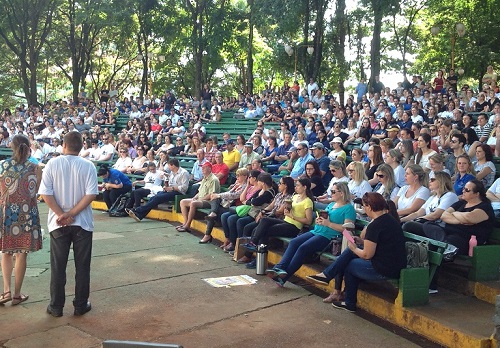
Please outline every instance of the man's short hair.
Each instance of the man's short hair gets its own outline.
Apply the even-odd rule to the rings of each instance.
[[[81,134],[77,131],[71,131],[64,135],[63,142],[65,144],[69,151],[74,152],[78,152],[82,149],[83,145],[83,139]]]
[[[180,167],[178,159],[174,158],[172,158],[168,160],[168,164],[174,166],[178,168],[179,167]]]

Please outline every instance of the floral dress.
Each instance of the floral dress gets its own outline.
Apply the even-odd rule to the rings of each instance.
[[[0,250],[5,253],[29,252],[36,251],[42,248],[42,240],[39,213],[37,205],[37,184],[36,165],[28,161],[21,164],[16,163],[12,158],[0,162],[0,229]]]

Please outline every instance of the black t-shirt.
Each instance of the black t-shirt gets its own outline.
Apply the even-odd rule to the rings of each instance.
[[[311,176],[313,177],[309,178],[311,182],[312,183],[316,185],[312,190],[313,195],[316,196],[320,196],[324,194],[325,190],[324,183],[323,185],[322,178],[319,176]]]
[[[105,89],[102,89],[100,93],[101,93],[100,100],[101,104],[103,102],[107,102],[109,99],[109,90]]]
[[[370,168],[366,169],[365,173],[368,179],[369,180],[373,179],[374,176],[378,169],[378,167],[383,163],[380,163],[375,165]]]
[[[367,227],[365,239],[377,244],[375,253],[371,260],[372,265],[378,273],[390,278],[399,278],[401,269],[406,268],[407,264],[407,260],[404,235],[400,224],[393,217],[388,214],[384,214],[371,222]]]
[[[445,231],[449,234],[457,234],[466,239],[469,240],[472,235],[476,235],[476,238],[479,245],[485,244],[489,236],[493,229],[495,220],[494,212],[490,202],[482,202],[472,207],[467,208],[464,206],[468,203],[464,200],[460,200],[450,206],[457,212],[470,212],[476,209],[481,209],[488,215],[488,219],[477,224],[472,225],[454,224],[446,224]]]

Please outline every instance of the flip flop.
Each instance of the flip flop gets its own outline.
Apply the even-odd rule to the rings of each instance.
[[[21,294],[19,297],[13,297],[12,300],[12,306],[14,306],[26,301],[27,299],[28,301],[29,297],[30,296]]]
[[[9,291],[2,293],[0,296],[0,304],[3,304],[8,302],[12,300],[11,293],[11,291]]]

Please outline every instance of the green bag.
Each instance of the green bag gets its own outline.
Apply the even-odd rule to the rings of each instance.
[[[248,213],[250,210],[252,206],[248,205],[241,205],[236,207],[236,212],[239,217],[243,217],[248,215]]]

